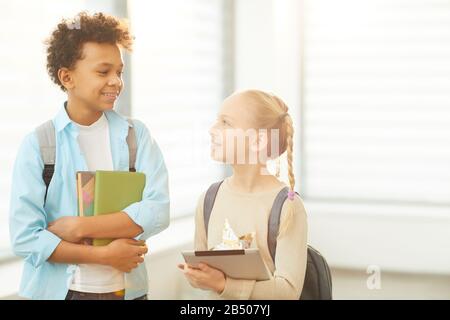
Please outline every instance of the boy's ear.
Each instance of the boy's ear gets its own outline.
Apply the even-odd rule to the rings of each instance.
[[[58,70],[58,76],[59,80],[63,86],[67,89],[71,89],[74,87],[74,83],[73,78],[71,72],[68,68],[64,67]]]

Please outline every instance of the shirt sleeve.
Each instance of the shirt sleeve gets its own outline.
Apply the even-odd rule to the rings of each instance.
[[[144,124],[138,120],[134,120],[138,147],[136,158],[136,171],[143,172],[146,176],[146,183],[141,201],[132,204],[123,210],[136,224],[142,227],[143,232],[135,238],[138,240],[145,240],[169,227],[170,213],[169,189],[168,184],[168,174],[162,153],[157,143],[151,136],[148,130]]]
[[[47,230],[47,218],[44,206],[44,200],[46,189],[45,183],[42,176],[44,165],[42,160],[36,135],[32,133],[26,136],[19,149],[14,166],[12,180],[10,203],[9,222],[10,237],[13,253],[22,257],[36,268],[40,267],[51,255],[61,241],[57,236]]]
[[[307,255],[307,222],[305,209],[303,203],[300,198],[296,197],[293,204],[293,215],[286,231],[278,237],[277,242],[275,261],[275,271],[272,278],[264,281],[246,280],[235,279],[227,277],[224,290],[220,296],[223,299],[299,299],[303,285],[306,271]],[[280,226],[283,222],[290,201],[286,201],[283,206]]]

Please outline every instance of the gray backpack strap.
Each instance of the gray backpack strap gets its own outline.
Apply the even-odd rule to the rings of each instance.
[[[37,136],[38,141],[41,155],[44,163],[43,178],[46,186],[46,190],[44,200],[44,204],[47,196],[48,187],[53,176],[56,156],[56,144],[55,129],[52,120],[50,120],[37,127],[35,131]]]
[[[129,150],[129,170],[130,172],[134,172],[136,171],[135,162],[136,164],[137,146],[135,130],[133,126],[133,123],[131,119],[127,119],[128,123],[132,126],[129,126],[127,138],[126,138]]]
[[[38,140],[41,154],[44,164],[55,164],[56,152],[56,146],[55,129],[52,120],[49,120],[36,128],[36,133]]]
[[[44,164],[43,177],[46,187],[44,202],[45,204],[48,188],[54,173],[54,169],[56,157],[56,138],[54,125],[52,120],[49,120],[36,128],[36,133],[39,145],[40,151]],[[133,126],[130,126],[128,131],[127,142],[129,150],[129,170],[133,172],[136,171],[135,167],[137,151],[137,146],[135,130]],[[128,118],[128,123],[133,124],[132,120]]]
[[[332,300],[332,282],[330,269],[324,257],[315,249],[308,244],[307,253],[307,262],[303,287],[300,296],[300,300]],[[270,213],[268,225],[268,246],[273,262],[275,263],[277,240],[280,222],[281,213],[283,205],[287,198],[289,189],[285,186],[279,193],[275,199]]]
[[[206,236],[208,233],[208,227],[211,214],[217,194],[221,184],[222,184],[223,180],[222,181],[214,183],[208,189],[205,195],[203,207],[203,212],[205,228]]]
[[[279,192],[274,201],[270,214],[268,222],[268,237],[267,239],[268,243],[268,247],[273,261],[275,264],[275,258],[277,241],[278,231],[279,233],[280,218],[283,205],[287,198],[289,190],[287,186]]]

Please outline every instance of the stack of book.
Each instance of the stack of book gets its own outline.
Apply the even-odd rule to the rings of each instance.
[[[85,217],[102,215],[119,212],[134,203],[142,200],[142,195],[145,185],[145,174],[137,172],[117,171],[98,171],[94,172],[88,171],[80,171],[76,173],[78,205],[78,214]],[[95,246],[103,246],[108,244],[114,239],[93,239],[86,244],[91,244]]]

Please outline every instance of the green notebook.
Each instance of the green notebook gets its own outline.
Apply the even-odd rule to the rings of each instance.
[[[134,203],[142,200],[142,195],[145,185],[145,174],[136,172],[118,171],[96,171],[95,182],[94,215],[100,215],[119,212]],[[113,239],[93,239],[93,246],[103,246],[109,244]]]

